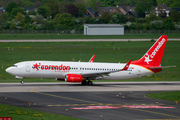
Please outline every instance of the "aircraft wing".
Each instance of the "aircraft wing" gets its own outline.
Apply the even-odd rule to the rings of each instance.
[[[132,60],[131,58],[130,60],[124,67],[124,68],[118,70],[110,71],[100,72],[96,72],[92,73],[94,72],[90,73],[86,73],[80,74],[84,77],[94,77],[105,76],[109,76],[110,72],[111,73],[122,71],[126,71],[129,67],[130,64]]]

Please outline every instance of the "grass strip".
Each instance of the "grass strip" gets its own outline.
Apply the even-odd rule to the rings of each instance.
[[[81,120],[76,118],[60,115],[54,114],[53,114],[45,112],[34,110],[29,109],[20,107],[18,107],[10,105],[2,104],[0,102],[0,117],[12,117],[12,120],[52,120],[50,119],[55,120]]]
[[[146,97],[159,99],[171,101],[176,102],[174,101],[179,101],[180,103],[180,91],[177,91],[173,92],[169,92],[155,93],[146,95]]]
[[[46,33],[44,34],[0,34],[0,40],[13,40],[30,39],[157,39],[163,34],[133,34],[117,35],[91,35],[75,34],[59,34],[61,35],[55,34],[50,34]],[[180,38],[180,34],[165,34],[169,36],[169,38]]]

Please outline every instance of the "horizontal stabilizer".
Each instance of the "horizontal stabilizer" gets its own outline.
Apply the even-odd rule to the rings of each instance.
[[[156,67],[150,67],[151,70],[156,69],[161,69],[166,68],[175,67],[177,66],[160,66]]]

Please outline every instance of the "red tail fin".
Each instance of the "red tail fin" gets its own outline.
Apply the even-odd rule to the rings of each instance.
[[[167,35],[162,35],[154,44],[146,53],[141,59],[134,61],[131,63],[134,64],[144,66],[148,65],[149,66],[160,66],[163,55],[165,48],[168,37]]]

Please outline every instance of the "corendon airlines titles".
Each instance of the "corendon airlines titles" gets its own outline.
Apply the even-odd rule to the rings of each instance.
[[[166,40],[163,38],[161,42],[158,42],[158,46],[155,48],[153,52],[150,56],[151,58],[155,58],[154,57],[159,50]]]
[[[33,65],[33,69],[40,70],[38,69],[45,70],[62,70],[66,71],[70,70],[70,66],[64,66],[62,63],[60,66],[56,65],[41,65],[41,63],[39,63],[39,66],[37,63]]]

